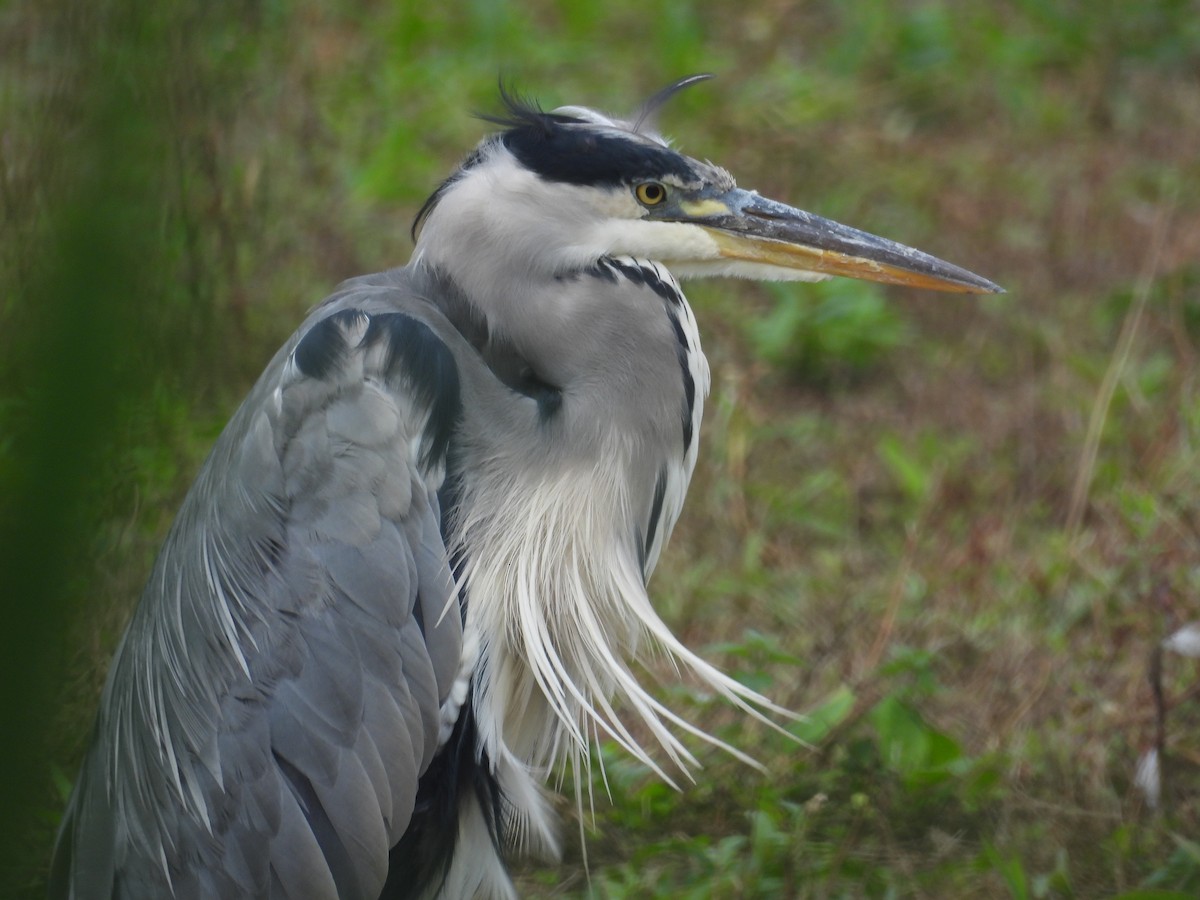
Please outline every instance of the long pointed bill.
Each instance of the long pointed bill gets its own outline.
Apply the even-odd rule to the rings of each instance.
[[[1003,289],[984,278],[918,250],[829,220],[763,197],[753,192],[735,189],[715,197],[679,204],[688,221],[704,228],[716,243],[720,257],[771,266],[958,293],[1003,293]]]

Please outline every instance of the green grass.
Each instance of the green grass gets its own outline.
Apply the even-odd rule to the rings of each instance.
[[[1148,674],[1153,647],[1173,628],[1200,618],[1200,103],[1200,23],[1191,4],[856,2],[828,5],[643,2],[424,5],[379,3],[163,4],[151,23],[114,0],[81,17],[28,1],[0,6],[0,280],[0,486],[8,538],[38,526],[59,539],[5,545],[21,583],[6,700],[31,738],[13,743],[13,801],[15,890],[37,897],[64,781],[73,777],[108,660],[173,513],[215,434],[275,347],[340,278],[405,262],[412,213],[485,129],[469,113],[494,109],[498,75],[549,105],[582,102],[622,111],[675,76],[715,70],[718,80],[681,94],[662,122],[683,149],[730,167],[742,185],[936,253],[1005,285],[1007,296],[970,299],[838,283],[813,288],[714,283],[689,287],[715,376],[700,463],[685,515],[651,585],[656,603],[689,644],[810,720],[789,726],[806,746],[743,719],[685,686],[663,688],[675,706],[762,761],[761,773],[704,747],[697,783],[677,794],[606,746],[584,864],[573,811],[564,803],[564,861],[516,867],[523,897],[721,897],[1184,898],[1200,889],[1200,708],[1195,661],[1168,655],[1162,675],[1168,701],[1162,809],[1150,811],[1132,783],[1138,754],[1156,740]],[[62,428],[79,441],[47,471],[38,447],[62,445]],[[89,399],[83,419],[64,384]]]

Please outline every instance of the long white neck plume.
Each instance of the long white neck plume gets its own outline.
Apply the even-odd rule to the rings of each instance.
[[[528,483],[484,478],[464,484],[453,539],[465,552],[466,562],[462,577],[469,597],[467,629],[481,637],[475,687],[475,708],[484,743],[493,759],[514,755],[539,779],[563,764],[571,765],[578,781],[588,771],[589,745],[609,737],[673,785],[674,781],[619,716],[627,709],[686,777],[697,763],[676,732],[689,732],[751,763],[742,753],[679,717],[646,691],[630,668],[657,646],[713,690],[757,718],[766,720],[762,712],[787,713],[719,671],[682,645],[657,615],[647,595],[638,558],[626,470],[630,451],[619,447],[606,447],[590,472],[562,471],[557,478],[530,471]]]

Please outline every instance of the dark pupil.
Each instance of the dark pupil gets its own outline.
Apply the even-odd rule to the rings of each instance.
[[[646,185],[644,191],[647,200],[655,202],[661,199],[662,193],[662,187],[656,184]]]

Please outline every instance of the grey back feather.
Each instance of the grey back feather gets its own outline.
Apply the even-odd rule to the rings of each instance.
[[[53,897],[376,897],[386,877],[388,853],[408,825],[421,776],[437,749],[441,707],[451,692],[461,653],[461,619],[456,609],[444,615],[453,595],[436,493],[444,474],[447,431],[456,424],[459,396],[453,356],[424,321],[441,318],[400,275],[384,283],[358,282],[322,305],[275,358],[221,437],[181,510],[109,674],[95,736],[59,835]],[[437,385],[428,382],[418,366],[442,365]]]

